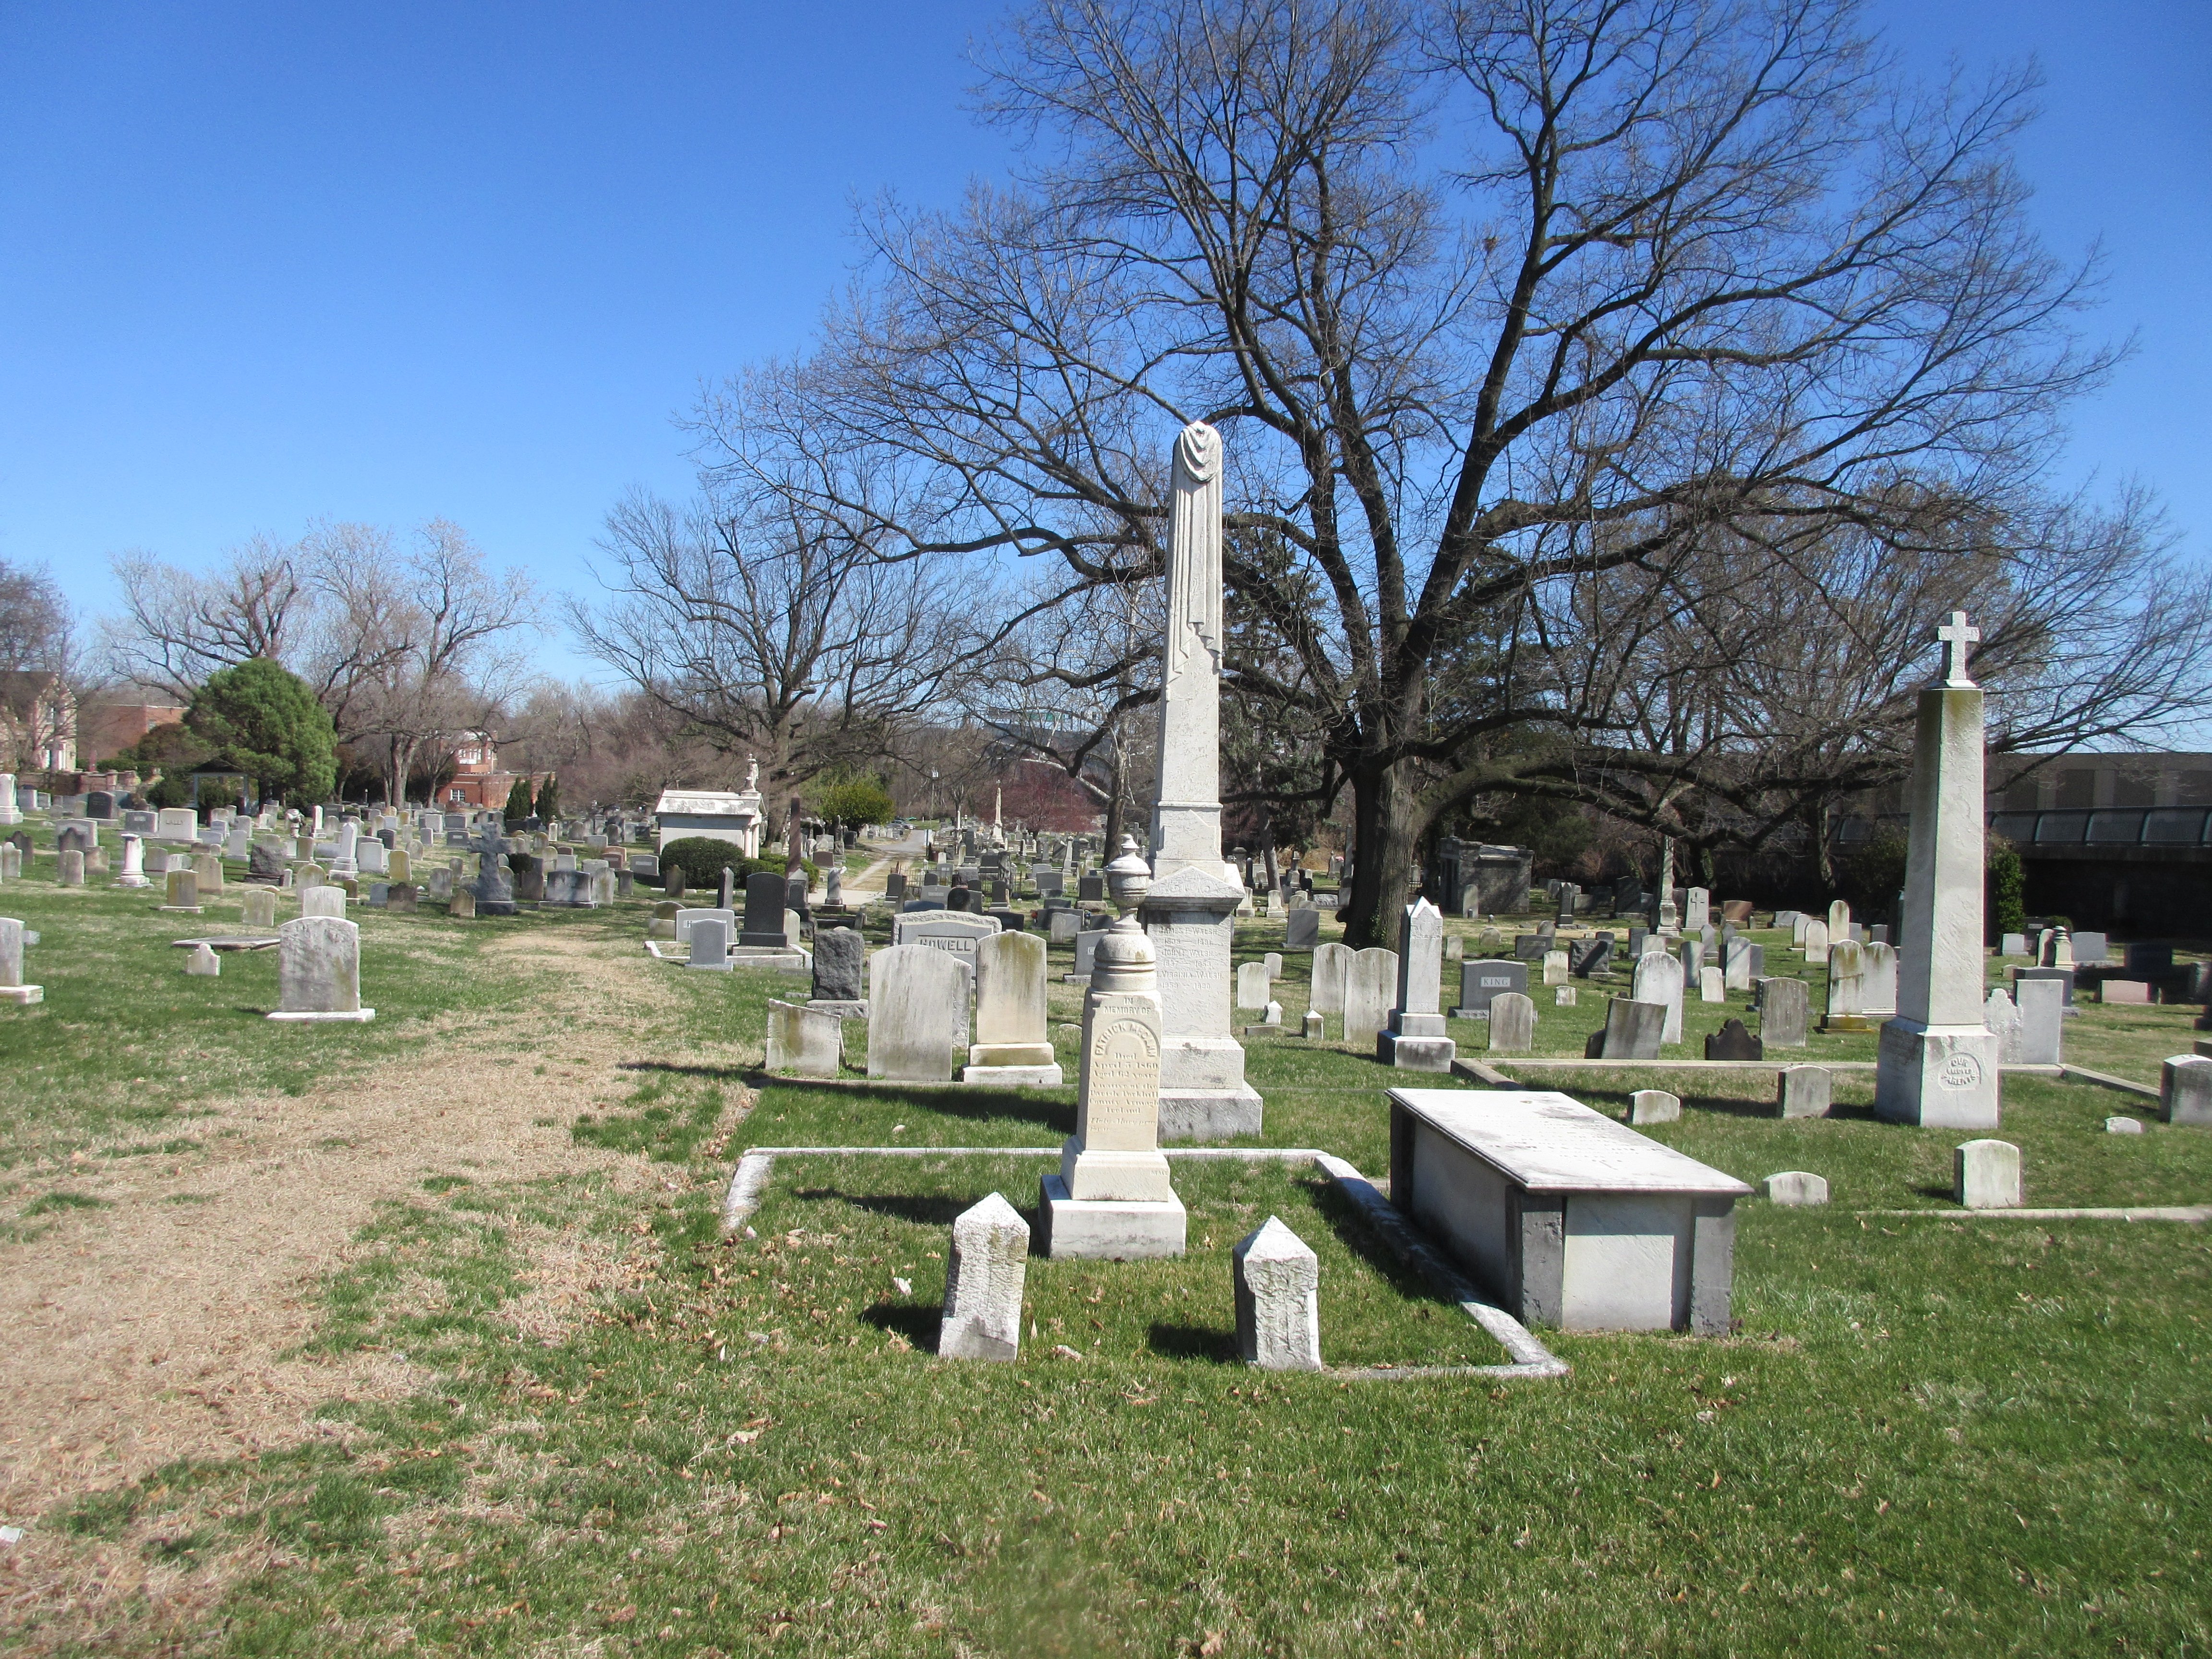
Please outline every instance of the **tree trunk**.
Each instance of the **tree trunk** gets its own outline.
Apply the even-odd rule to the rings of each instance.
[[[1114,744],[1109,783],[1109,789],[1104,832],[1106,862],[1116,858],[1126,821],[1124,781],[1121,751],[1118,741]]]
[[[1398,946],[1396,921],[1410,898],[1412,864],[1430,817],[1404,780],[1401,767],[1393,766],[1353,774],[1354,811],[1354,875],[1348,912],[1345,916],[1345,943],[1355,949]]]

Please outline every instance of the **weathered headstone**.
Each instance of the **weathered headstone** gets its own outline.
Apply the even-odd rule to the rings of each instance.
[[[204,941],[195,945],[186,960],[184,970],[187,975],[216,977],[221,975],[221,962],[212,947]]]
[[[1660,1006],[1666,1011],[1661,1040],[1663,1046],[1680,1043],[1683,1032],[1684,972],[1680,960],[1655,951],[1638,958],[1631,991],[1635,1000]]]
[[[943,1358],[1010,1361],[1018,1358],[1021,1336],[1023,1300],[1031,1230],[1012,1205],[995,1191],[954,1219],[937,1353]]]
[[[247,888],[243,896],[241,908],[241,925],[246,927],[268,929],[276,927],[276,893],[271,887]]]
[[[1608,1000],[1605,1026],[1590,1035],[1586,1042],[1585,1058],[1648,1060],[1658,1059],[1667,1015],[1665,1005],[1632,998],[1615,997]]]
[[[1954,1200],[1968,1209],[2014,1208],[2021,1205],[2021,1158],[2018,1146],[1990,1138],[1966,1142],[1954,1148]]]
[[[866,1012],[863,990],[866,940],[858,927],[823,927],[817,932],[812,956],[810,1006],[842,1017],[863,1017]]]
[[[1759,1008],[1761,1020],[1760,1038],[1765,1048],[1807,1047],[1809,1031],[1809,992],[1805,981],[1795,978],[1777,976],[1759,981]]]
[[[2014,1001],[2019,1012],[2018,1057],[2016,1063],[2030,1065],[2057,1065],[2061,1064],[2064,1022],[2063,985],[2054,980],[2021,978],[2014,982]]]
[[[1279,1218],[1273,1216],[1236,1246],[1233,1254],[1234,1296],[1239,1355],[1249,1366],[1272,1370],[1318,1370],[1322,1368],[1319,1337],[1317,1256]]]
[[[21,919],[0,917],[0,1001],[28,1006],[43,1001],[43,987],[26,982],[24,958],[27,931]]]
[[[2171,1124],[2212,1127],[2212,1058],[2192,1054],[2174,1056],[2165,1060],[2161,1066],[2160,1120]]]
[[[1002,932],[980,939],[975,952],[975,1038],[963,1077],[967,1083],[1021,1086],[1060,1087],[1063,1079],[1047,1030],[1047,945],[1042,937],[1030,933]]]
[[[1996,1039],[1998,1057],[2002,1065],[2019,1064],[2021,1044],[2021,1016],[2010,996],[2002,988],[1992,988],[1985,1000],[1984,1018],[1984,1025]]]
[[[1314,949],[1319,941],[1320,911],[1307,908],[1291,910],[1286,917],[1285,948],[1289,951],[1307,951]]]
[[[764,1060],[765,1069],[806,1077],[835,1079],[841,1074],[842,1053],[842,1020],[836,1012],[772,999],[768,1001]]]
[[[1785,1171],[1770,1175],[1760,1182],[1769,1200],[1779,1206],[1796,1207],[1825,1206],[1829,1200],[1829,1186],[1826,1179],[1816,1174],[1801,1171]]]
[[[868,1076],[881,1080],[944,1083],[953,1076],[955,1054],[966,1030],[974,972],[967,958],[921,944],[902,944],[873,953],[869,963]]]
[[[1313,957],[1309,1006],[1325,1016],[1333,1015],[1341,1017],[1345,1010],[1346,984],[1352,963],[1357,953],[1342,943],[1334,941],[1317,946]]]
[[[690,951],[685,967],[695,969],[724,972],[732,969],[729,952],[729,924],[717,915],[701,915],[692,920],[684,935]]]
[[[1727,999],[1724,976],[1722,969],[1709,965],[1701,969],[1699,975],[1699,992],[1701,1002],[1710,1004],[1724,1003]]]
[[[166,876],[165,902],[161,908],[163,911],[198,914],[201,910],[197,875],[190,870],[173,870]]]
[[[338,916],[304,915],[283,925],[279,930],[278,958],[279,1008],[266,1017],[273,1021],[364,1023],[374,1020],[374,1009],[362,1006],[359,978],[359,930],[356,924]]]
[[[1256,1011],[1264,1008],[1270,997],[1271,985],[1264,963],[1249,962],[1238,965],[1237,971],[1237,1006],[1243,1011]]]
[[[1804,961],[1809,966],[1825,966],[1828,961],[1832,945],[1826,922],[1817,918],[1808,921],[1804,932],[1802,945]]]
[[[1358,1049],[1371,1051],[1388,1021],[1395,992],[1398,972],[1398,952],[1371,946],[1354,954],[1346,977],[1344,994],[1345,1041]]]
[[[1863,1014],[1866,969],[1863,946],[1847,939],[1831,944],[1828,954],[1826,981],[1826,1006],[1821,1029],[1829,1031],[1853,1032],[1876,1030],[1881,1022]]]
[[[1536,1018],[1534,1002],[1527,995],[1513,992],[1498,993],[1490,1002],[1488,1049],[1494,1053],[1528,1053],[1533,1048]]]
[[[1681,1116],[1681,1103],[1679,1097],[1668,1091],[1654,1089],[1635,1091],[1632,1096],[1629,1121],[1632,1127],[1643,1127],[1679,1121]]]
[[[1376,1037],[1376,1058],[1398,1068],[1449,1073],[1456,1050],[1440,1006],[1443,956],[1443,914],[1422,898],[1406,908],[1401,920],[1400,946],[1395,964],[1395,1000],[1386,1029]]]
[[[1785,1119],[1827,1116],[1832,1109],[1833,1075],[1826,1067],[1810,1065],[1796,1065],[1781,1067],[1778,1082],[1778,1103],[1780,1115]]]
[[[1705,1036],[1704,1047],[1704,1058],[1708,1060],[1760,1060],[1765,1057],[1762,1040],[1750,1033],[1741,1019],[1729,1018],[1719,1030]]]

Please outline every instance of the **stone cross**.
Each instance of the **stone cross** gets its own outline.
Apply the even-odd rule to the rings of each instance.
[[[1936,628],[1936,636],[1945,647],[1946,659],[1943,684],[1948,687],[1971,688],[1976,684],[1968,676],[1968,647],[1982,639],[1979,631],[1970,625],[1966,614],[1963,611],[1952,612],[1948,624]]]

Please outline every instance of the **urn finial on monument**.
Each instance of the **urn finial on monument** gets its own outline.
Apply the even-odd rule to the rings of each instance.
[[[1996,1127],[2000,1121],[1999,1041],[1986,1027],[1984,890],[1985,854],[1984,692],[1967,676],[1967,647],[1980,637],[1960,611],[1935,631],[1947,654],[1942,678],[1919,693],[1911,792],[1908,862],[1899,942],[1897,1014],[1881,1027],[1875,1105],[1878,1117],[1910,1123],[1966,1128]]]

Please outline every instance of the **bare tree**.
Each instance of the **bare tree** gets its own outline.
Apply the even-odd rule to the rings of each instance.
[[[1357,857],[1347,937],[1374,941],[1439,817],[1489,790],[1550,790],[1667,815],[1692,796],[1727,798],[1773,737],[1759,710],[1774,664],[1702,647],[1691,672],[1655,650],[1589,669],[1624,634],[1601,597],[1625,585],[1656,638],[1723,637],[1729,596],[1817,566],[1844,580],[1850,537],[1870,561],[1923,561],[1949,588],[2018,596],[2017,637],[2045,640],[2038,684],[2080,683],[2082,642],[2032,590],[2055,562],[2089,583],[2125,579],[2117,605],[2154,665],[2115,658],[2087,725],[2138,731],[2207,665],[2203,633],[2175,626],[2192,595],[2125,514],[2046,548],[2057,514],[2039,492],[2064,404],[2110,365],[2069,332],[2087,289],[2027,233],[2008,144],[2028,112],[2027,76],[1917,88],[1857,29],[1850,0],[1376,0],[1199,7],[1170,0],[1036,0],[988,67],[988,110],[1030,138],[1036,160],[1017,185],[939,216],[882,210],[866,221],[875,266],[809,361],[765,368],[705,403],[699,422],[721,465],[780,488],[797,511],[883,558],[1057,561],[1071,586],[1139,580],[1157,570],[1164,507],[1158,468],[1177,423],[1201,416],[1226,427],[1231,460],[1225,580],[1251,612],[1253,650],[1224,659],[1224,686],[1247,709],[1316,733],[1316,761],[1290,793],[1349,788]],[[1606,773],[1671,778],[1644,793],[1587,780],[1596,752]]]
[[[405,800],[409,779],[426,759],[470,732],[495,732],[499,712],[511,694],[527,683],[526,641],[536,629],[534,594],[526,579],[513,572],[495,577],[463,531],[447,520],[434,520],[417,529],[409,551],[395,556],[387,538],[349,534],[348,556],[329,559],[318,566],[323,608],[313,663],[319,689],[344,739],[356,750],[373,749],[380,760],[390,801]]]
[[[74,733],[73,720],[80,676],[75,621],[65,597],[44,567],[16,567],[0,560],[0,769],[19,772],[42,769],[48,757]]]
[[[230,553],[222,567],[208,575],[195,574],[137,551],[116,556],[112,566],[125,610],[122,617],[102,619],[98,628],[108,672],[113,678],[163,692],[184,702],[210,672],[258,657],[283,661],[313,602],[301,575],[296,547],[258,534]]]
[[[806,781],[836,769],[879,763],[914,720],[944,704],[970,653],[962,602],[949,580],[919,564],[889,563],[837,526],[791,514],[785,501],[703,497],[686,509],[636,494],[611,512],[602,546],[611,561],[605,580],[616,603],[598,610],[571,601],[569,623],[585,647],[721,753],[759,757],[772,834],[783,804]]]

